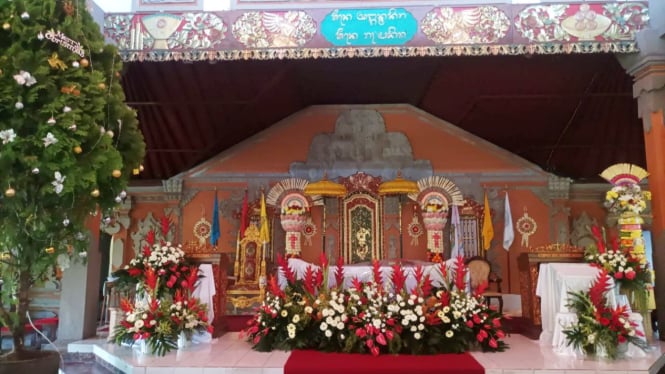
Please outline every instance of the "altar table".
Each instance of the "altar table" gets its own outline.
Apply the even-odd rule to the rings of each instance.
[[[577,315],[566,306],[569,302],[568,292],[587,291],[601,270],[586,263],[546,263],[541,265],[535,294],[541,298],[542,332],[540,336],[541,345],[551,345],[557,353],[564,355],[581,355],[568,344],[563,330],[568,326],[577,322]],[[628,305],[627,300],[624,295],[617,298],[614,292],[611,290],[605,293],[610,308],[619,305]],[[646,354],[642,350],[631,344],[626,355],[630,357],[640,357]],[[644,332],[642,325],[642,317],[637,313],[630,313],[629,319],[638,324],[637,330]],[[614,287],[614,280],[610,278],[610,286]]]
[[[414,260],[399,260],[406,275],[406,279],[405,286],[409,292],[416,286],[415,273],[416,266],[421,266],[425,275],[429,274],[435,287],[439,287],[444,284],[440,271],[438,270],[439,264],[429,262]],[[352,264],[344,265],[344,288],[351,287],[354,277],[363,282],[367,282],[373,280],[373,267],[371,263],[358,263]],[[317,271],[320,267],[302,260],[301,259],[291,258],[288,263],[298,279],[302,279],[308,266],[312,266]],[[392,265],[398,260],[384,260],[380,262],[380,269],[385,286],[390,285],[390,277],[392,273]],[[335,276],[336,266],[331,265],[329,268],[328,287],[332,287],[336,286],[336,281]],[[448,274],[456,268],[456,259],[450,259],[445,262]],[[283,271],[279,270],[279,284],[282,288],[286,286],[286,280]],[[469,282],[467,273],[467,286]]]

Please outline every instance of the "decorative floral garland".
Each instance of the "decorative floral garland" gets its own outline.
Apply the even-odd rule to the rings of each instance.
[[[610,190],[606,194],[604,205],[610,212],[621,214],[626,213],[641,214],[646,208],[646,201],[650,196],[647,191],[644,194],[638,184],[631,183],[622,185],[615,186]]]

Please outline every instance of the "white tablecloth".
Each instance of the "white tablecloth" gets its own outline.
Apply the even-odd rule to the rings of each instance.
[[[429,274],[434,286],[438,287],[443,285],[443,280],[438,269],[439,265],[434,263],[414,260],[405,260],[401,262],[407,277],[405,284],[409,292],[416,286],[415,275],[415,270],[418,265],[422,266],[425,275]],[[350,287],[355,277],[364,283],[373,279],[373,269],[372,264],[353,264],[344,266],[344,287]],[[302,279],[308,266],[311,266],[317,270],[321,268],[318,266],[299,259],[291,258],[289,261],[289,266],[293,271],[298,279]],[[392,273],[392,268],[389,262],[383,261],[380,268],[383,279],[386,286],[390,285],[390,277]],[[329,275],[328,284],[330,288],[336,286],[336,280],[335,276],[336,266],[329,266]],[[448,275],[456,266],[456,260],[450,259],[445,262],[448,269]],[[282,271],[280,269],[279,276],[279,284],[283,289],[286,285],[286,280]],[[467,275],[467,285],[468,283],[468,273]]]
[[[536,291],[536,295],[541,298],[541,310],[542,332],[540,338],[541,344],[552,344],[554,338],[553,334],[555,329],[557,313],[569,313],[570,311],[566,306],[568,303],[568,292],[575,292],[589,289],[591,284],[599,273],[599,269],[588,264],[584,263],[542,263],[540,267]],[[611,306],[616,306],[617,302],[613,292],[607,292],[606,295]],[[610,285],[614,285],[613,279]]]
[[[213,269],[211,264],[199,264],[199,275],[204,277],[199,279],[192,296],[198,298],[201,302],[207,306],[207,315],[209,323],[213,323],[214,321],[213,297],[215,296],[216,292]],[[211,334],[207,332],[203,332],[201,333],[196,333],[193,337],[193,341],[198,342],[210,342],[212,338]]]
[[[568,292],[587,291],[600,272],[598,268],[585,263],[545,263],[540,265],[539,277],[535,294],[541,298],[541,309],[542,331],[539,342],[543,345],[551,345],[557,353],[564,355],[571,355],[580,356],[581,352],[576,351],[568,344],[563,330],[569,325],[577,323],[577,317],[574,311],[569,310],[566,306],[568,302]],[[614,292],[610,290],[605,295],[610,307],[627,304],[627,299],[622,295],[618,300]],[[643,351],[630,343],[626,357],[640,357],[644,355]],[[639,314],[631,313],[629,319],[638,324],[637,330],[643,331],[642,319]],[[614,287],[614,280],[610,278],[610,285]]]

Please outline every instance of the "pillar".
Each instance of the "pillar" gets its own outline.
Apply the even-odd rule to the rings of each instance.
[[[82,339],[95,336],[96,332],[99,303],[99,284],[101,257],[99,249],[100,223],[101,214],[99,213],[95,216],[90,216],[87,225],[90,232],[90,241],[86,263],[75,263],[63,272],[61,299],[60,297],[59,317],[58,338],[64,340]]]
[[[647,169],[650,174],[648,178],[648,186],[652,194],[652,208],[653,222],[651,226],[653,241],[653,266],[656,275],[655,284],[655,289],[659,336],[661,340],[665,340],[665,166],[665,37],[665,3],[661,0],[650,0],[649,5],[651,18],[649,27],[639,32],[636,37],[640,53],[634,55],[619,57],[620,61],[629,74],[634,77],[633,96],[637,99],[638,109],[638,114],[643,121]]]

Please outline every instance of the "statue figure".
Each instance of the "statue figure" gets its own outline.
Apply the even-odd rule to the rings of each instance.
[[[361,226],[356,233],[357,246],[356,250],[356,254],[362,259],[366,259],[369,252],[369,247],[368,242],[371,232],[366,228]]]

